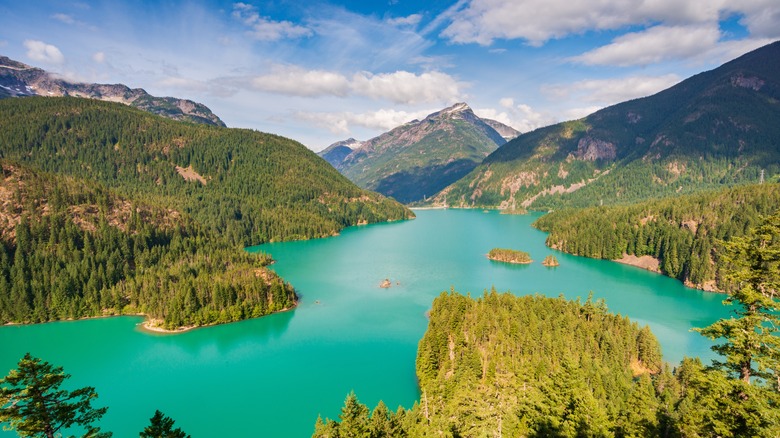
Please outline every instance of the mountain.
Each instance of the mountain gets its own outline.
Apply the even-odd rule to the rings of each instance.
[[[71,96],[123,103],[151,113],[176,120],[221,126],[226,126],[209,108],[202,104],[188,100],[171,97],[157,97],[149,95],[145,90],[139,88],[133,89],[121,84],[99,84],[77,83],[67,81],[41,69],[32,67],[0,55],[0,98],[9,97],[38,96]]]
[[[495,120],[490,119],[482,118],[482,121],[497,131],[506,141],[510,141],[519,136],[521,132],[509,126]]]
[[[467,104],[459,103],[429,115],[421,121],[415,120],[395,128],[388,132],[364,142],[345,157],[335,167],[359,186],[390,196],[404,203],[418,201],[437,192],[469,172],[491,152],[506,141],[498,131],[475,114]],[[510,132],[511,127],[500,128],[505,132]]]
[[[349,139],[331,144],[326,148],[318,153],[319,155],[333,166],[337,168],[352,151],[363,144],[353,138],[349,138]]]
[[[625,204],[649,198],[695,192],[705,189],[748,182],[758,182],[762,173],[768,178],[780,172],[780,41],[744,55],[713,70],[699,74],[657,94],[608,107],[582,119],[549,126],[522,135],[496,150],[469,174],[437,195],[433,203],[463,206],[508,208],[513,205],[542,209],[556,209],[566,206],[582,207],[603,204]]]
[[[265,258],[245,252],[243,247],[264,242],[332,236],[347,226],[414,217],[411,212],[399,203],[359,188],[300,143],[278,136],[249,130],[176,122],[116,103],[69,97],[0,99],[0,164],[4,175],[0,187],[0,322],[35,322],[109,314],[144,313],[166,328],[206,325],[240,320],[290,308],[296,303],[293,288],[262,266]]]

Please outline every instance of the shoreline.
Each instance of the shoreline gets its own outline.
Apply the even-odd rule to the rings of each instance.
[[[16,322],[8,322],[1,325],[2,327],[27,326],[61,322],[76,322],[94,319],[99,319],[125,317],[144,317],[143,321],[134,325],[141,331],[150,334],[179,334],[188,332],[196,329],[212,327],[220,325],[235,323],[269,316],[294,310],[299,305],[297,300],[292,307],[284,309],[254,318],[248,318],[236,321],[203,325],[191,325],[178,327],[170,330],[151,324],[155,322],[161,322],[162,320],[148,317],[148,315],[141,313],[132,313],[114,314],[94,316],[88,316],[76,319],[71,318],[48,321],[38,323]]]
[[[625,254],[619,259],[615,259],[611,261],[640,268],[657,273],[661,273],[660,266],[660,260],[648,255],[640,256]]]

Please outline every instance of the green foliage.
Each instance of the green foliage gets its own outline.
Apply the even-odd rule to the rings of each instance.
[[[508,263],[527,264],[532,262],[530,255],[526,252],[517,250],[500,248],[494,248],[489,251],[488,256],[489,259]]]
[[[169,329],[187,325],[204,325],[235,321],[258,316],[293,307],[297,301],[293,288],[263,266],[269,258],[246,253],[221,239],[210,238],[196,222],[164,209],[130,202],[117,196],[97,183],[86,183],[1,163],[5,175],[3,186],[15,201],[4,206],[1,212],[7,217],[18,217],[20,223],[4,232],[0,242],[0,322],[37,322],[91,316],[133,313],[144,313]]]
[[[761,215],[771,214],[780,204],[780,184],[766,183],[650,201],[632,205],[559,210],[539,218],[533,226],[550,233],[546,240],[548,245],[572,254],[595,258],[618,259],[625,254],[658,258],[661,272],[693,286],[726,290],[731,288],[724,275],[729,268],[726,259],[718,256],[717,243],[722,240],[728,241],[744,235],[760,222]]]
[[[20,437],[43,437],[52,438],[74,426],[80,427],[86,431],[83,437],[110,437],[112,433],[101,433],[100,428],[92,425],[106,413],[107,408],[92,408],[92,401],[98,397],[93,387],[86,387],[70,391],[59,388],[70,375],[64,373],[62,367],[54,367],[50,364],[27,353],[19,362],[17,369],[11,370],[7,376],[0,380],[0,423],[9,423],[3,427],[16,431]]]
[[[329,236],[350,225],[411,217],[411,213],[401,205],[356,187],[301,144],[278,136],[253,131],[187,124],[164,119],[117,104],[74,98],[27,98],[0,100],[0,143],[3,157],[47,171],[101,183],[121,195],[137,201],[165,207],[190,215],[211,235],[219,235],[234,244],[247,245],[276,240],[302,239]],[[177,173],[177,166],[181,169],[191,168],[204,179],[205,185],[194,180],[188,181]]]
[[[141,438],[189,438],[191,437],[180,429],[182,428],[173,428],[175,421],[169,417],[165,416],[161,411],[157,410],[150,420],[150,425],[144,428],[144,430],[139,434]]]
[[[354,394],[349,395],[342,411],[342,422],[317,420],[314,437],[339,437],[346,417],[353,424],[390,424],[385,433],[371,436],[405,437],[410,436],[548,436],[567,437],[590,436],[642,436],[657,429],[659,404],[653,380],[645,373],[635,377],[631,366],[644,368],[644,372],[660,369],[660,351],[651,333],[622,317],[608,314],[602,301],[593,301],[591,297],[584,303],[535,296],[519,297],[509,294],[498,294],[493,290],[476,300],[454,293],[443,293],[434,301],[428,328],[418,347],[417,372],[422,396],[412,409],[377,415],[387,410],[381,402],[369,419],[367,408],[355,408]],[[358,422],[344,412],[352,412],[364,418]]]
[[[396,412],[389,411],[385,404],[380,401],[376,408],[370,414],[367,406],[359,402],[353,391],[346,398],[339,417],[340,421],[328,420],[323,421],[321,417],[318,417],[312,438],[385,438],[409,436],[401,423],[406,411],[401,408]]]
[[[780,302],[778,298],[780,291],[780,212],[767,218],[748,236],[739,237],[723,245],[723,257],[729,268],[727,279],[735,287],[723,304],[737,305],[736,318],[722,319],[711,325],[697,331],[713,340],[724,339],[724,343],[715,345],[712,349],[724,357],[725,362],[715,361],[715,365],[730,375],[735,375],[746,384],[771,384],[776,391],[780,390],[780,338],[776,335],[780,329]]]
[[[232,322],[294,307],[296,299],[293,288],[264,267],[268,259],[243,253],[242,246],[274,240],[311,238],[333,235],[346,226],[412,217],[412,213],[396,202],[358,188],[300,144],[280,137],[251,131],[187,124],[168,120],[116,104],[76,98],[29,98],[0,100],[0,148],[4,193],[9,195],[0,212],[6,217],[0,239],[0,322],[40,322],[65,318],[132,313],[144,313],[166,328]]]

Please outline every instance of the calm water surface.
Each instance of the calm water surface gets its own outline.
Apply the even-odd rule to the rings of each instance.
[[[137,437],[157,408],[176,420],[176,424],[195,437],[310,437],[317,414],[335,419],[347,393],[354,389],[361,401],[372,407],[382,398],[389,407],[411,406],[418,396],[414,368],[416,347],[427,326],[425,315],[436,295],[451,288],[477,296],[490,287],[514,293],[586,298],[590,290],[596,298],[604,298],[611,311],[627,315],[640,324],[648,324],[662,343],[665,360],[675,363],[685,356],[712,357],[708,341],[689,329],[705,326],[729,313],[721,304],[722,296],[688,289],[675,280],[618,263],[574,257],[546,248],[545,235],[529,226],[538,215],[512,216],[477,211],[429,210],[417,212],[417,220],[347,229],[338,237],[311,241],[269,244],[250,249],[268,252],[278,261],[272,268],[295,286],[302,298],[299,307],[292,312],[174,335],[147,334],[136,327],[142,318],[124,317],[17,327],[0,327],[0,371],[4,376],[27,351],[63,368],[72,375],[70,387],[95,386],[99,396],[97,405],[111,407],[100,425],[118,437]],[[536,263],[518,266],[489,261],[484,255],[495,246],[528,251]],[[547,269],[539,263],[547,254],[555,254],[562,266]],[[378,288],[384,278],[392,280],[391,289]]]

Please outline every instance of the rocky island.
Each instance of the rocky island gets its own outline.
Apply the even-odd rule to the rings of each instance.
[[[533,262],[528,253],[521,251],[509,249],[494,248],[488,253],[487,257],[491,260],[508,263],[521,264],[529,264]]]
[[[555,267],[559,266],[559,263],[556,257],[552,255],[549,255],[545,257],[546,258],[542,261],[542,265],[548,267]]]

